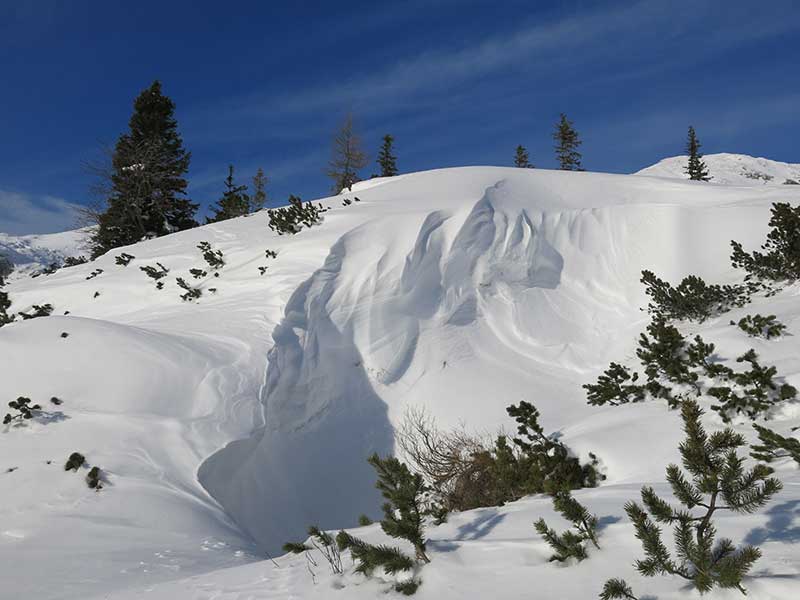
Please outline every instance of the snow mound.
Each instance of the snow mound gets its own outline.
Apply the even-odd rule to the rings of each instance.
[[[720,184],[733,185],[782,185],[792,181],[800,185],[800,164],[785,163],[764,158],[758,158],[741,154],[719,153],[702,156],[712,177],[711,182]],[[635,173],[637,175],[672,178],[686,179],[689,177],[684,172],[687,160],[687,156],[676,156],[664,159]],[[795,194],[800,193],[800,187],[786,190]]]
[[[510,426],[504,407],[526,399],[538,405],[545,430],[557,432],[577,454],[598,454],[609,477],[600,488],[579,491],[580,499],[602,519],[601,550],[576,567],[557,569],[531,524],[540,516],[559,524],[546,497],[453,515],[449,523],[430,530],[432,561],[423,571],[419,598],[520,598],[535,584],[549,597],[575,599],[596,596],[605,578],[624,576],[638,589],[666,598],[683,598],[680,584],[669,579],[641,580],[630,566],[639,549],[622,507],[644,483],[664,490],[664,467],[676,460],[680,418],[658,402],[599,408],[587,406],[581,384],[595,379],[611,360],[628,363],[647,318],[640,274],[645,267],[672,281],[691,273],[722,284],[738,280],[728,258],[731,238],[755,248],[765,236],[771,203],[786,200],[787,186],[723,186],[649,177],[482,167],[430,171],[364,183],[343,196],[360,200],[343,207],[342,196],[323,199],[325,222],[295,235],[278,236],[267,228],[266,213],[217,223],[112,251],[93,262],[7,285],[14,312],[50,301],[58,316],[15,323],[0,329],[0,378],[9,401],[22,394],[44,404],[53,395],[65,401],[41,420],[0,432],[1,468],[16,468],[0,476],[0,569],[9,597],[64,598],[329,598],[340,585],[342,598],[379,598],[384,587],[349,574],[341,581],[319,571],[314,586],[303,557],[277,557],[277,565],[259,560],[289,540],[302,539],[307,526],[353,527],[360,512],[378,518],[380,505],[367,455],[394,451],[394,431],[409,406],[423,406],[444,426],[460,424],[487,434]],[[797,528],[800,477],[793,465],[778,466],[786,490],[769,511],[720,521],[721,534],[758,543],[764,552],[757,578],[747,584],[755,598],[783,598],[800,580]],[[748,313],[776,314],[792,333],[800,330],[796,288],[686,331],[714,342],[720,355],[730,361],[751,346],[791,384],[800,386],[800,336],[771,341],[750,339],[727,322]],[[108,486],[98,494],[87,489],[81,475],[65,474],[61,463],[74,450],[105,470]],[[197,246],[203,240],[222,251],[226,265],[215,275],[193,279],[187,270],[205,266]],[[176,276],[204,291],[198,302],[181,302]],[[140,269],[158,263],[170,270],[162,291]],[[795,405],[774,416],[782,431],[800,423],[800,412]],[[369,540],[384,541],[377,525],[358,531]],[[135,256],[127,267],[114,262],[122,251]],[[738,430],[752,437],[750,425],[738,423]],[[708,425],[721,425],[712,413]]]

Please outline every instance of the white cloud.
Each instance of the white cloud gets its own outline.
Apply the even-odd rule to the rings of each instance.
[[[47,195],[37,196],[15,192],[0,190],[0,232],[18,235],[36,233],[50,233],[68,230],[76,228],[77,210],[81,207],[59,198]]]

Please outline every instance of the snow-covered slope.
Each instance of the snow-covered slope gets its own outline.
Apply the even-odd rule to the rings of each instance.
[[[753,157],[748,155],[725,153],[704,155],[703,159],[709,170],[713,183],[733,185],[783,185],[788,181],[800,184],[800,164],[785,163],[764,158]],[[638,171],[635,175],[687,179],[685,171],[687,156],[676,156],[664,159],[653,165]]]
[[[5,256],[19,269],[24,272],[29,272],[51,264],[55,262],[62,263],[65,258],[88,254],[84,247],[87,235],[86,228],[64,232],[49,234],[36,234],[17,236],[0,232],[0,255]]]
[[[800,200],[793,186],[727,187],[645,177],[478,167],[422,172],[362,185],[347,196],[361,199],[344,208],[339,197],[321,200],[329,208],[323,224],[290,237],[269,232],[263,213],[144,242],[50,276],[9,284],[14,312],[50,301],[57,316],[12,324],[0,329],[0,382],[9,401],[22,394],[44,404],[53,395],[65,400],[46,419],[0,432],[0,467],[17,469],[0,475],[0,598],[380,598],[386,586],[351,575],[336,581],[319,568],[315,586],[301,556],[257,561],[289,539],[301,538],[309,522],[329,528],[353,527],[360,512],[378,517],[379,500],[366,456],[394,450],[393,429],[408,406],[423,406],[441,422],[487,432],[509,426],[504,407],[525,399],[538,405],[546,430],[558,431],[577,453],[598,453],[609,476],[602,487],[577,494],[603,522],[601,549],[575,568],[555,567],[531,524],[541,515],[562,528],[545,497],[453,515],[447,524],[430,530],[432,562],[423,569],[419,598],[522,598],[540,589],[546,598],[594,598],[607,577],[624,576],[641,591],[666,599],[687,597],[680,583],[671,579],[642,580],[630,565],[639,548],[622,508],[644,482],[664,489],[664,466],[675,460],[681,432],[678,415],[656,402],[605,408],[588,407],[580,384],[594,379],[610,360],[631,360],[636,336],[647,322],[639,273],[645,267],[673,280],[691,272],[721,283],[736,280],[728,259],[730,238],[753,248],[764,238],[771,202]],[[791,464],[778,466],[787,488],[766,513],[720,518],[720,533],[760,544],[765,554],[748,586],[752,598],[789,598],[799,584],[800,475]],[[800,338],[792,336],[769,342],[750,339],[727,322],[748,312],[776,313],[793,334],[800,329],[797,288],[687,331],[700,331],[729,360],[751,345],[791,383],[800,387]],[[75,450],[108,473],[105,490],[90,493],[80,475],[63,472],[62,462]],[[223,251],[226,264],[217,276],[194,281],[187,269],[205,266],[196,245],[202,240]],[[138,267],[158,262],[171,270],[160,292]],[[198,284],[205,292],[197,303],[181,302],[175,277]],[[792,404],[774,416],[783,428],[800,424],[800,409]],[[124,251],[136,257],[128,267],[115,264],[114,256]],[[380,540],[380,528],[371,525],[358,534]],[[265,248],[279,252],[276,259],[264,258]],[[748,424],[736,426],[751,437]]]

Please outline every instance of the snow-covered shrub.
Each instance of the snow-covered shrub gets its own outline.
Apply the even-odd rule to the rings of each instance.
[[[561,534],[548,527],[544,519],[540,518],[534,525],[537,532],[541,535],[554,551],[549,561],[565,562],[574,557],[579,562],[587,558],[586,542],[590,542],[599,549],[596,530],[598,522],[597,517],[591,513],[568,492],[559,492],[553,495],[553,504],[556,511],[573,524],[575,531],[569,530]]]
[[[198,279],[200,279],[204,277],[208,274],[205,270],[197,268],[193,268],[189,270],[189,272],[193,278]]]
[[[745,281],[767,285],[781,283],[792,283],[800,280],[800,206],[794,207],[787,203],[774,203],[771,210],[770,229],[765,242],[761,247],[764,252],[754,251],[747,254],[739,242],[731,241],[732,251],[731,260],[733,267],[746,270]]]
[[[86,480],[88,487],[94,489],[98,491],[102,488],[102,472],[100,468],[94,465],[89,471],[86,476]]]
[[[708,284],[702,279],[694,275],[686,276],[676,288],[659,278],[652,271],[644,270],[640,281],[646,286],[646,293],[651,300],[647,310],[652,314],[667,319],[704,321],[710,317],[744,305],[750,301],[750,295],[746,285],[724,285]]]
[[[121,255],[115,257],[115,264],[122,266],[128,266],[133,259],[135,259],[135,256],[128,254],[123,252]]]
[[[0,290],[0,328],[4,325],[14,321],[15,317],[14,315],[7,312],[11,305],[11,302],[8,293]]]
[[[185,293],[180,296],[183,301],[189,301],[197,299],[202,296],[202,292],[199,288],[195,288],[190,285],[182,278],[178,277],[176,280],[177,285],[181,288],[185,290]]]
[[[730,325],[737,325],[741,330],[754,337],[761,337],[768,339],[781,336],[786,327],[785,325],[778,321],[775,315],[764,316],[757,314],[755,315],[747,315],[739,320],[738,323],[731,321]]]
[[[774,472],[769,466],[759,463],[747,472],[744,468],[744,461],[735,451],[746,444],[744,437],[730,429],[707,434],[700,422],[703,412],[694,400],[682,402],[681,411],[686,437],[679,448],[686,474],[675,464],[667,466],[667,479],[676,498],[684,507],[677,509],[659,497],[651,487],[644,486],[640,492],[644,508],[635,502],[628,502],[625,507],[644,549],[645,558],[636,561],[636,568],[643,576],[676,575],[686,580],[701,593],[709,591],[714,587],[735,588],[745,593],[741,581],[761,554],[758,548],[748,545],[736,548],[731,540],[722,537],[715,543],[716,531],[712,519],[716,511],[727,510],[742,513],[751,513],[766,504],[782,487],[781,482],[770,475]],[[678,558],[673,559],[662,539],[661,530],[656,523],[674,526],[675,544]]]
[[[90,280],[98,276],[104,272],[102,268],[97,268],[90,273],[90,275],[85,278],[86,280]]]
[[[156,289],[162,289],[164,284],[161,279],[167,276],[169,270],[160,263],[156,262],[156,267],[149,265],[141,266],[140,269],[149,277],[156,281]]]
[[[302,230],[304,227],[309,228],[322,222],[322,214],[327,211],[321,204],[315,205],[310,201],[304,204],[300,198],[290,194],[289,201],[289,206],[275,209],[270,209],[267,211],[269,218],[269,228],[280,235],[287,234],[295,234]]]
[[[48,303],[41,305],[33,305],[31,311],[27,313],[25,312],[19,312],[18,316],[25,320],[41,317],[46,317],[51,315],[55,307]]]
[[[21,396],[14,400],[9,402],[8,405],[15,413],[7,413],[3,420],[3,424],[7,425],[15,421],[22,421],[34,418],[41,410],[41,406],[38,404],[31,404],[31,398]]]
[[[88,259],[83,255],[76,257],[67,257],[64,262],[64,267],[71,267],[76,266],[87,263]]]
[[[78,469],[85,464],[85,456],[78,452],[73,452],[68,458],[65,464],[64,469],[66,471],[72,470],[77,472]]]
[[[216,271],[224,266],[225,262],[223,258],[223,254],[221,250],[213,250],[210,243],[203,241],[198,244],[197,248],[201,251],[204,259],[208,264],[210,268]]]

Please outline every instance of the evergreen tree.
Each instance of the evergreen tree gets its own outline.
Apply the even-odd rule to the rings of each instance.
[[[594,546],[599,549],[596,531],[598,521],[596,516],[592,514],[568,492],[557,492],[553,497],[553,504],[556,511],[573,524],[576,531],[567,531],[560,535],[548,526],[542,517],[534,525],[537,531],[553,549],[555,553],[551,556],[550,561],[564,562],[571,558],[575,558],[579,562],[587,558],[585,542],[590,540]]]
[[[206,219],[207,223],[213,223],[236,217],[244,216],[250,213],[250,198],[244,191],[248,189],[246,185],[241,185],[237,186],[234,181],[234,169],[233,165],[229,165],[229,172],[228,176],[225,180],[225,190],[213,209],[215,212],[213,216]]]
[[[394,139],[392,135],[386,134],[383,138],[383,142],[376,161],[381,168],[380,177],[390,177],[395,176],[399,173],[396,164],[396,156],[393,155],[393,145]]]
[[[260,167],[253,179],[253,195],[250,204],[250,211],[255,212],[261,210],[265,207],[267,201],[267,197],[265,189],[268,180],[263,171]]]
[[[387,501],[383,506],[384,517],[380,524],[384,532],[390,536],[405,539],[413,544],[417,561],[426,563],[431,562],[426,554],[426,544],[423,528],[424,511],[422,496],[428,491],[419,473],[411,473],[407,466],[394,457],[382,459],[375,453],[368,460],[378,473],[377,487]]]
[[[568,120],[565,114],[561,113],[559,123],[556,125],[553,137],[556,142],[555,149],[558,162],[561,170],[582,171],[583,169],[581,164],[582,156],[577,149],[582,143],[578,136],[578,132],[574,128],[572,122]]]
[[[710,181],[710,175],[699,151],[701,145],[697,139],[694,128],[691,125],[688,130],[688,135],[686,151],[688,155],[688,163],[684,173],[689,175],[689,180],[702,181]]]
[[[715,542],[716,531],[712,519],[717,510],[730,510],[741,513],[752,513],[765,504],[782,488],[781,482],[770,476],[774,471],[765,464],[757,464],[749,471],[744,470],[744,458],[738,456],[736,450],[746,444],[744,437],[728,428],[708,435],[700,423],[703,412],[694,400],[685,400],[682,405],[682,415],[686,437],[679,447],[683,466],[689,477],[675,464],[667,467],[667,480],[676,498],[685,508],[676,509],[659,497],[651,487],[643,487],[641,493],[644,508],[634,502],[627,503],[625,509],[635,528],[637,537],[642,543],[646,558],[636,561],[637,570],[644,576],[650,577],[660,574],[676,575],[688,581],[702,594],[717,586],[724,588],[736,588],[746,593],[740,582],[761,554],[759,549],[748,545],[737,549],[731,540],[723,538]],[[661,530],[652,519],[659,523],[673,525],[678,559],[673,559],[661,538]],[[692,513],[697,509],[702,509],[699,514]]]
[[[343,189],[351,190],[353,184],[359,181],[358,170],[365,167],[367,163],[367,155],[363,152],[361,139],[355,131],[352,115],[348,114],[345,119],[334,139],[331,158],[328,167],[327,174],[333,181],[333,192],[339,194]]]
[[[129,123],[129,131],[118,139],[111,162],[110,188],[105,211],[98,215],[98,227],[92,239],[92,256],[97,256],[113,248],[131,244],[145,238],[156,237],[197,226],[194,216],[198,206],[185,197],[187,182],[184,177],[188,170],[191,155],[184,149],[174,116],[175,106],[171,99],[162,94],[160,82],[156,81],[141,93],[134,102],[134,111]]]
[[[534,165],[529,162],[529,155],[527,149],[521,145],[517,145],[515,156],[514,166],[520,168],[534,168]]]

